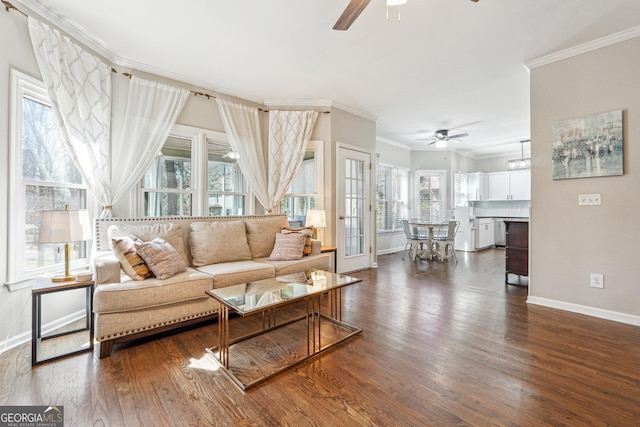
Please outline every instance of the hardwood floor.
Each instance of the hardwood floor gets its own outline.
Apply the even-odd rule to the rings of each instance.
[[[99,360],[96,354],[84,354],[31,368],[29,344],[0,354],[0,405],[64,405],[66,426],[185,426],[189,425],[250,426],[446,426],[455,425],[492,426],[635,426],[640,425],[640,328],[632,326],[526,304],[527,287],[504,286],[504,251],[499,249],[472,253],[458,252],[459,264],[401,260],[402,253],[380,256],[378,269],[352,273],[364,281],[344,289],[343,319],[364,329],[362,336],[357,336],[328,353],[243,394],[208,357],[203,349],[216,343],[217,325],[213,324],[115,347],[112,357]],[[233,319],[238,329],[246,327],[245,319]]]

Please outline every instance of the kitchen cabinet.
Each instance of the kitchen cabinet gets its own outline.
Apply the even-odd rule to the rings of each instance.
[[[469,200],[473,200],[478,201],[487,199],[487,174],[480,172],[468,173],[468,188]]]
[[[488,181],[488,200],[530,200],[530,171],[497,172],[486,174]]]
[[[493,246],[495,241],[494,222],[493,218],[478,218],[476,227],[477,235],[476,241],[477,245],[477,249],[481,249]]]
[[[510,192],[512,200],[531,200],[531,174],[529,170],[526,171],[516,171],[510,172]]]
[[[505,284],[511,284],[509,281],[509,274],[520,276],[528,276],[528,221],[516,220],[505,220],[506,239],[505,252],[506,259]]]

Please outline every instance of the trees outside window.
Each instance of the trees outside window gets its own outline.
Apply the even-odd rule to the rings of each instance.
[[[378,232],[385,232],[402,231],[402,226],[401,221],[408,218],[408,212],[409,174],[409,170],[389,165],[382,164],[378,164],[376,176],[376,225]]]
[[[436,171],[418,170],[416,173],[416,193],[417,207],[419,218],[426,221],[434,223],[445,221],[446,203],[445,205],[446,189],[446,175],[445,171]]]
[[[45,210],[80,209],[87,209],[87,188],[70,155],[53,112],[49,98],[43,83],[12,69],[12,84],[14,96],[11,110],[12,120],[10,188],[11,209],[9,217],[10,225],[9,280],[15,282],[49,272],[56,272],[63,268],[64,254],[59,244],[39,244],[40,213]],[[72,254],[72,268],[88,265],[89,247],[86,242],[76,242]]]

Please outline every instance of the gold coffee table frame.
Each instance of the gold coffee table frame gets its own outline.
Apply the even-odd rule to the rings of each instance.
[[[244,391],[251,389],[292,368],[323,353],[354,336],[362,333],[362,329],[342,321],[342,288],[363,281],[357,278],[324,271],[313,271],[257,281],[214,290],[208,290],[207,294],[218,301],[218,346],[205,349],[220,365],[228,376]],[[231,346],[296,322],[306,322],[306,354],[296,360],[283,362],[282,366],[275,368],[268,373],[257,377],[249,381],[243,382],[234,371],[229,359]],[[234,312],[243,317],[258,314],[262,314],[262,329],[242,336],[231,339],[229,332],[229,312]],[[279,308],[302,300],[306,301],[306,314],[278,323],[276,314]],[[323,340],[321,322],[328,322],[346,334],[333,340]],[[328,314],[321,313],[321,297],[328,295]]]

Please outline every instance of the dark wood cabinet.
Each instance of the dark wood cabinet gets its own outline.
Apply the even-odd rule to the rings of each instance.
[[[505,284],[516,284],[509,281],[510,274],[519,276],[519,280],[522,276],[528,276],[528,243],[529,239],[528,232],[528,221],[518,220],[504,220],[506,241],[505,243],[506,259]],[[529,284],[528,281],[524,283],[520,280],[518,284]]]

